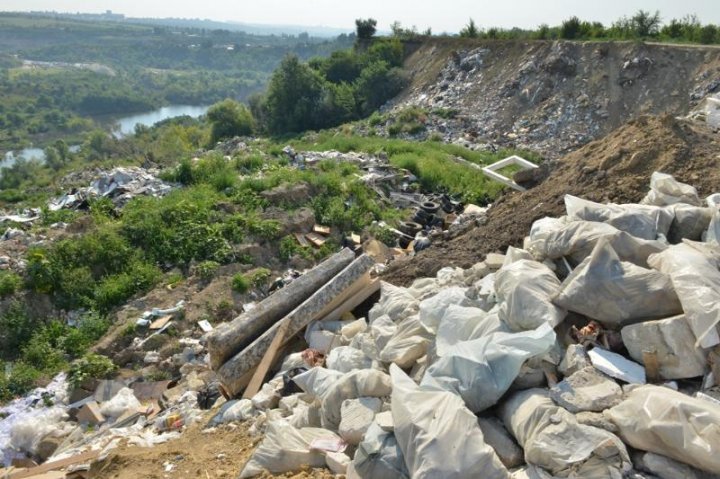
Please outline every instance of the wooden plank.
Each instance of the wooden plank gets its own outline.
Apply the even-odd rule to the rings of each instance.
[[[65,472],[59,471],[50,471],[47,472],[31,476],[27,479],[65,479],[67,476]]]
[[[342,303],[320,319],[324,321],[332,321],[340,319],[345,312],[351,311],[364,302],[369,297],[380,289],[380,280],[376,278],[364,284],[360,290],[356,291]]]
[[[320,247],[324,245],[326,241],[326,238],[316,233],[309,233],[305,235],[305,238],[316,247]]]
[[[277,330],[272,342],[263,357],[244,392],[243,399],[250,399],[259,392],[267,374],[277,357],[279,351],[285,341],[285,337],[287,333],[289,321],[283,321]]]
[[[313,232],[321,234],[326,236],[331,234],[331,229],[329,226],[325,226],[316,224],[313,227]]]
[[[351,239],[354,244],[359,245],[361,244],[361,236],[355,233],[351,233]]]
[[[43,473],[60,469],[75,464],[94,461],[99,455],[100,451],[89,451],[71,457],[56,461],[49,462],[36,467],[10,474],[6,479],[28,479]]]
[[[660,368],[656,351],[642,351],[643,361],[643,365],[645,365],[646,375],[648,382],[660,382],[660,375],[659,370]]]
[[[167,315],[159,318],[151,323],[149,327],[150,330],[159,330],[163,328],[172,318],[172,315]]]
[[[294,233],[294,235],[299,244],[303,247],[308,247],[311,245],[310,244],[302,233]]]

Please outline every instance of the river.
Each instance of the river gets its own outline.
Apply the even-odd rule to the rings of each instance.
[[[206,113],[208,106],[175,105],[171,105],[148,112],[126,116],[114,121],[115,126],[113,130],[114,136],[118,138],[134,134],[136,124],[151,126],[158,122],[169,118],[186,115],[196,118]],[[44,160],[44,153],[42,149],[38,148],[27,148],[17,151],[10,151],[5,154],[4,161],[0,162],[0,167],[9,167],[19,158]],[[74,145],[70,147],[71,151],[79,151],[80,145]]]

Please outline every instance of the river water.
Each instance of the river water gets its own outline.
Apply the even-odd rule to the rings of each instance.
[[[205,106],[179,105],[171,105],[148,112],[126,116],[115,121],[115,127],[113,131],[114,136],[118,138],[134,134],[136,124],[151,126],[158,122],[169,118],[186,115],[196,118],[206,113],[209,107]],[[4,160],[0,162],[0,167],[9,167],[19,158],[44,160],[44,153],[42,149],[38,148],[27,148],[17,151],[10,151],[5,154]],[[70,147],[71,151],[79,151],[79,145],[74,145]]]

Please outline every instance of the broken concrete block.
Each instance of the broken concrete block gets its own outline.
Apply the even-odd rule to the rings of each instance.
[[[383,431],[390,432],[394,431],[394,422],[391,411],[384,411],[376,414],[374,420],[377,424]]]
[[[568,346],[568,347],[562,360],[558,367],[558,371],[565,377],[569,376],[580,370],[592,365],[585,349],[582,345],[575,344]]]
[[[483,434],[485,442],[493,448],[498,456],[501,462],[509,469],[517,467],[525,463],[523,451],[498,419],[493,417],[486,418],[482,417],[477,420]]]
[[[485,265],[489,268],[493,270],[497,270],[501,268],[505,261],[505,255],[496,253],[489,253],[486,257],[484,261]]]
[[[603,413],[587,411],[576,413],[576,418],[578,423],[599,428],[613,433],[617,433],[618,429]]]
[[[382,408],[382,402],[379,398],[367,397],[363,397],[356,399],[350,399],[343,401],[341,408],[341,419],[338,431],[340,436],[349,444],[356,445],[360,443],[373,420],[375,416]]]
[[[350,457],[344,453],[340,452],[327,452],[325,455],[325,459],[327,467],[335,474],[339,474],[342,475],[346,474],[349,465],[351,461]]]
[[[623,341],[631,357],[644,365],[643,355],[647,352],[655,353],[658,363],[660,376],[665,379],[676,379],[691,378],[701,376],[706,373],[707,355],[703,349],[695,346],[696,339],[684,314],[670,318],[640,323],[624,327],[621,331]]]
[[[591,411],[600,412],[616,405],[622,401],[623,395],[622,389],[615,381],[601,373],[592,367],[587,367],[566,378],[550,389],[550,397],[559,405],[571,412]]]
[[[610,376],[632,384],[645,384],[646,380],[645,369],[639,364],[629,360],[622,356],[602,348],[596,347],[589,352],[588,354],[594,367],[600,371]]]
[[[78,412],[76,417],[78,422],[82,424],[88,424],[95,425],[103,423],[105,419],[104,415],[100,412],[100,408],[97,402],[93,401],[85,404]]]
[[[48,458],[52,456],[61,444],[63,442],[63,438],[54,437],[50,436],[46,436],[39,442],[36,448],[35,455],[40,463],[44,463]]]

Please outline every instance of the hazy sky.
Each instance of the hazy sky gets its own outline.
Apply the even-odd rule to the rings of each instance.
[[[391,22],[398,19],[405,27],[415,25],[421,30],[430,27],[436,32],[456,32],[472,17],[480,26],[534,27],[542,23],[553,25],[572,15],[608,24],[622,15],[629,15],[639,9],[659,10],[664,20],[695,12],[703,22],[720,23],[720,0],[553,0],[549,1],[531,0],[263,0],[205,0],[199,1],[167,0],[0,0],[0,9],[6,11],[53,10],[65,12],[99,12],[110,10],[130,16],[204,18],[218,20],[257,23],[339,27],[354,28],[354,18],[376,17],[380,29],[387,30]]]

